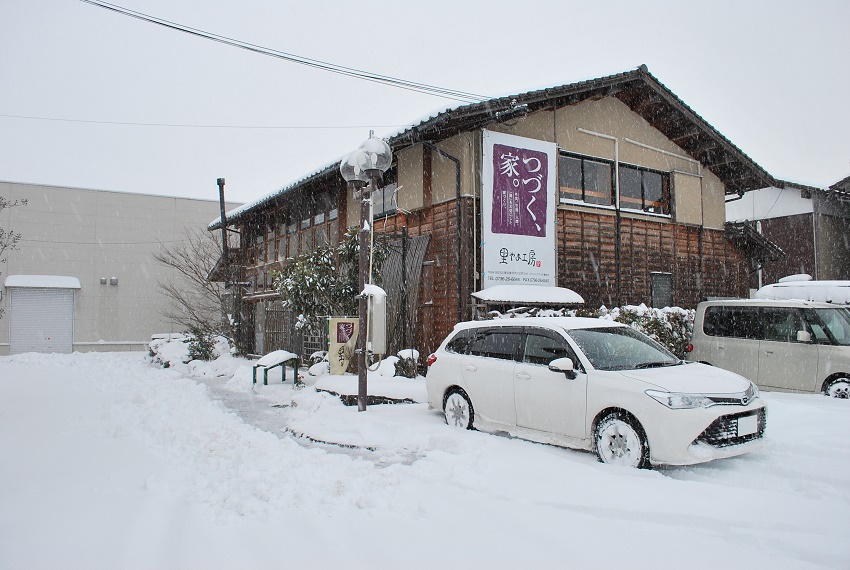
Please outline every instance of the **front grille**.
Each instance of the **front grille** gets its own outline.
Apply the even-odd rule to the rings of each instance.
[[[766,409],[762,408],[757,411],[752,411],[722,416],[714,421],[693,443],[702,442],[717,447],[724,447],[741,444],[750,441],[763,437],[766,425]],[[739,437],[737,434],[738,418],[755,415],[758,414],[758,427],[755,433]]]
[[[757,394],[755,386],[751,384],[749,388],[745,392],[733,394],[706,395],[716,405],[728,405],[745,406],[757,396]]]

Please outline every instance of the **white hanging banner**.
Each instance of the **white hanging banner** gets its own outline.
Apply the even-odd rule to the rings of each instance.
[[[555,221],[557,181],[557,148],[554,143],[483,130],[482,205],[482,288],[498,285],[522,285],[557,286]]]

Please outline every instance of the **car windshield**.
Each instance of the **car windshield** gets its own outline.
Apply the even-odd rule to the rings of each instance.
[[[829,308],[827,309],[813,309],[819,320],[830,334],[837,344],[844,346],[850,346],[850,310],[839,308]],[[811,323],[813,329],[817,338],[823,334],[820,323]]]
[[[642,334],[628,327],[606,327],[602,328],[580,329],[566,331],[579,346],[594,368],[598,370],[621,370],[678,365],[682,362],[659,344]]]

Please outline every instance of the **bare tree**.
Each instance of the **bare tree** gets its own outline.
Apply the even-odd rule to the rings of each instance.
[[[18,243],[21,238],[21,234],[16,232],[11,229],[7,229],[0,226],[0,264],[5,264],[7,260],[5,256],[7,251],[13,251],[18,249]],[[19,206],[23,206],[27,204],[27,199],[20,199],[10,200],[0,195],[0,215],[2,215],[3,210]],[[0,306],[0,319],[4,314],[4,309]]]
[[[229,314],[232,303],[231,296],[222,283],[211,282],[208,278],[211,271],[221,256],[221,246],[212,234],[206,231],[197,229],[186,230],[184,240],[174,245],[161,244],[161,251],[154,255],[154,259],[163,266],[173,269],[173,277],[159,282],[159,288],[172,303],[161,313],[167,318],[189,329],[196,328],[202,331],[227,336],[234,344],[236,339],[236,323]]]

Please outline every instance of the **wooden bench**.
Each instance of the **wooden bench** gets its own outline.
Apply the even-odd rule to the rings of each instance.
[[[282,381],[285,381],[285,374],[286,364],[290,362],[294,362],[293,369],[293,384],[297,385],[301,384],[298,375],[300,360],[296,354],[283,350],[278,350],[261,357],[253,367],[252,376],[253,384],[257,384],[257,369],[263,369],[263,384],[268,386],[268,371],[273,368],[282,367]]]

